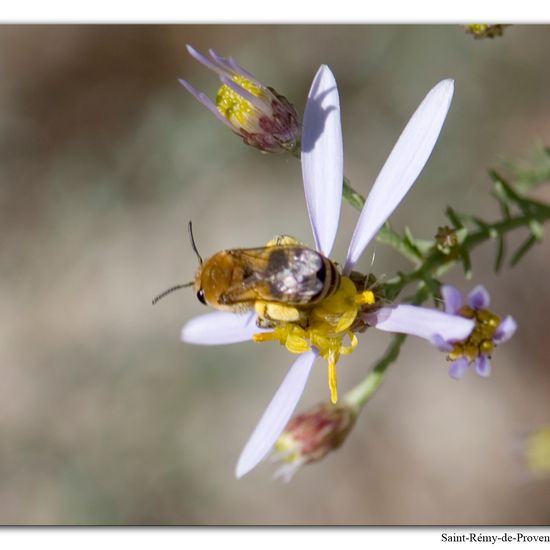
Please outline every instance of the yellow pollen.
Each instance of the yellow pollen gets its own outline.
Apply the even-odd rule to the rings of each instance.
[[[375,297],[373,292],[367,290],[355,296],[355,302],[360,305],[371,305],[375,303]]]
[[[231,122],[241,127],[255,114],[255,107],[249,101],[245,99],[230,87],[224,84],[220,88],[216,96],[216,105],[220,113]],[[251,81],[242,76],[234,76],[233,81],[255,96],[260,97],[263,92],[262,88],[255,84]]]
[[[252,339],[256,342],[277,341],[292,353],[300,354],[315,348],[321,357],[328,362],[328,382],[332,403],[336,403],[338,398],[336,366],[340,356],[352,353],[358,345],[358,340],[351,328],[359,313],[366,307],[375,304],[375,297],[372,291],[357,292],[355,285],[350,278],[343,276],[339,288],[335,293],[312,308],[301,310],[304,315],[299,321],[290,321],[286,318],[261,318],[274,325],[273,331],[254,335]],[[270,302],[257,302],[256,312],[268,311],[277,313],[277,309],[263,306]]]

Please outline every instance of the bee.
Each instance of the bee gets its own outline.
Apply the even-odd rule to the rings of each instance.
[[[298,321],[304,318],[305,312],[336,292],[340,285],[341,277],[336,264],[317,251],[309,248],[289,236],[278,236],[264,246],[255,248],[241,248],[224,250],[203,261],[194,242],[191,221],[188,227],[191,245],[199,261],[199,265],[194,282],[172,287],[155,298],[153,303],[174,290],[185,287],[194,286],[198,301],[222,311],[243,312],[256,308],[260,326],[267,326],[274,321]]]

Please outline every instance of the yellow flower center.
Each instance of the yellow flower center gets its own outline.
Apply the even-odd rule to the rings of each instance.
[[[468,306],[464,306],[459,312],[461,316],[471,319],[475,321],[475,326],[469,337],[464,341],[454,344],[453,350],[448,354],[448,358],[453,361],[461,357],[465,357],[470,361],[472,361],[482,354],[490,354],[494,347],[493,338],[500,323],[500,318],[487,310],[475,310]]]
[[[224,84],[218,91],[216,98],[216,105],[220,113],[232,123],[240,127],[245,125],[255,111],[255,107],[230,87]],[[248,79],[242,76],[235,76],[231,79],[254,96],[260,97],[263,92],[262,88]]]
[[[352,326],[358,314],[363,307],[373,305],[375,301],[374,293],[369,290],[358,292],[355,285],[350,278],[343,276],[338,290],[313,308],[306,310],[305,318],[298,321],[275,321],[274,331],[253,335],[253,341],[260,342],[277,340],[291,352],[298,354],[310,351],[313,346],[328,363],[328,380],[332,403],[336,403],[338,398],[336,365],[340,356],[352,353],[356,348],[358,341]]]

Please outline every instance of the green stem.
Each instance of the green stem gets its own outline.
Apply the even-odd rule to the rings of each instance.
[[[382,383],[387,369],[391,363],[397,360],[402,346],[407,338],[408,334],[394,334],[391,342],[383,356],[377,361],[366,378],[345,395],[343,401],[354,408],[357,415],[365,405],[376,392]],[[427,286],[421,286],[416,293],[412,301],[413,304],[418,305],[422,304],[430,296]]]
[[[378,231],[377,240],[396,249],[404,256],[414,263],[418,264],[418,257],[403,241],[398,235],[393,232],[387,224]],[[353,207],[359,211],[361,211],[366,201],[365,197],[355,190],[352,186],[348,178],[344,175],[343,188],[343,198]]]
[[[428,256],[420,267],[411,273],[405,274],[401,273],[397,281],[386,283],[385,287],[388,297],[396,297],[404,287],[413,282],[424,281],[440,276],[454,266],[459,258],[455,255],[443,253],[434,247],[434,249]],[[487,240],[501,237],[507,233],[520,227],[526,227],[533,218],[525,215],[520,215],[508,219],[484,226],[476,231],[469,234],[465,239],[461,246],[469,252]],[[544,212],[540,211],[539,221],[543,221],[550,220],[550,210]]]
[[[352,187],[348,178],[344,176],[343,187],[343,198],[348,201],[350,205],[360,211],[361,211],[366,201],[366,199]]]
[[[396,334],[382,358],[377,361],[371,371],[364,380],[344,396],[343,401],[354,408],[357,414],[361,410],[382,384],[387,367],[398,358],[401,347],[408,335],[403,334]]]

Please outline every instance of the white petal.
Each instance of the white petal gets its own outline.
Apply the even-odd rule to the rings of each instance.
[[[322,65],[315,76],[309,94],[304,115],[301,149],[301,161],[307,206],[317,249],[327,256],[331,253],[338,226],[340,211],[343,182],[343,150],[339,99],[336,81],[327,65]]]
[[[236,477],[239,478],[245,475],[267,456],[288,423],[302,395],[316,356],[315,352],[308,352],[299,356],[290,369],[245,446],[239,458],[236,469]]]
[[[446,341],[464,340],[474,328],[474,321],[458,316],[447,314],[438,310],[409,305],[397,305],[399,306],[382,308],[367,317],[368,322],[380,330],[414,335],[431,341],[434,335],[438,335]]]
[[[254,313],[238,314],[227,312],[213,312],[193,318],[184,325],[181,334],[181,338],[184,342],[196,344],[209,345],[215,345],[236,343],[250,340],[255,333],[265,332],[265,329],[260,329],[256,324],[256,317]]]
[[[365,248],[401,201],[416,180],[428,159],[434,147],[447,114],[453,94],[454,82],[449,79],[441,82],[432,89],[415,112],[399,138],[376,180],[364,206],[354,232],[350,245],[344,272],[349,273]]]

